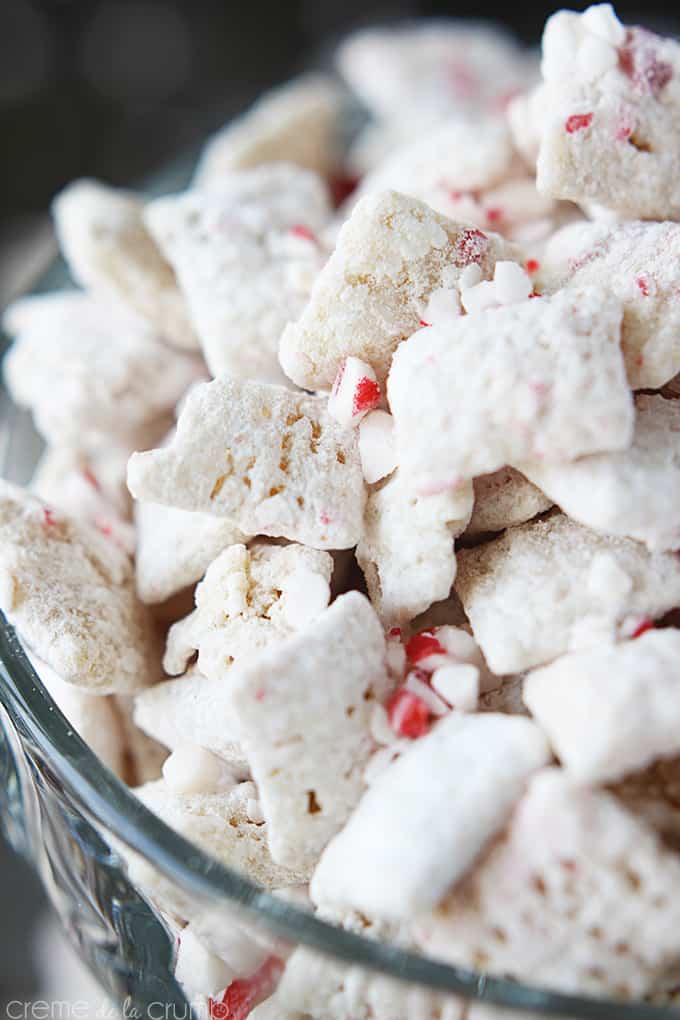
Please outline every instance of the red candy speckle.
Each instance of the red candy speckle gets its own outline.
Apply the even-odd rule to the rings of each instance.
[[[432,324],[422,319],[419,320],[419,325],[422,327],[430,327],[431,325]]]
[[[636,639],[646,632],[652,629],[655,629],[655,625],[652,619],[648,618],[644,618],[637,626],[631,635],[631,640]]]
[[[380,404],[380,389],[378,383],[368,377],[364,376],[358,381],[354,395],[353,402],[353,413],[356,414],[374,409]]]
[[[105,519],[98,515],[95,518],[95,525],[100,532],[102,534],[106,537],[111,537],[113,530],[111,524]]]
[[[456,246],[457,254],[456,264],[459,266],[466,266],[473,263],[480,263],[488,247],[488,238],[481,230],[474,228],[462,230]]]
[[[389,636],[392,637],[401,638],[401,634],[402,632],[400,627],[394,625],[389,632]]]
[[[250,1013],[258,1004],[271,995],[279,981],[284,967],[283,961],[275,956],[270,956],[250,978],[234,980],[226,990],[221,1001],[209,1000],[209,1013],[212,1020],[246,1020]]]
[[[635,281],[636,285],[644,297],[649,297],[651,290],[650,282],[645,276],[638,276]]]
[[[290,228],[290,232],[293,236],[316,243],[316,236],[307,226],[300,224],[296,224]]]
[[[535,259],[529,259],[526,263],[526,270],[529,274],[533,274],[537,272],[540,267],[540,263]]]
[[[415,664],[431,655],[446,655],[446,650],[432,633],[426,631],[413,635],[406,644],[406,654],[410,662]]]
[[[90,468],[86,467],[82,473],[85,480],[91,487],[98,491],[99,491],[101,487],[98,480]]]
[[[658,60],[652,34],[640,29],[628,30],[626,44],[619,50],[619,67],[628,76],[636,90],[641,94],[651,95],[656,98],[673,76],[673,67],[666,62]]]
[[[346,361],[343,361],[336,375],[332,388],[332,395],[336,396],[339,390],[345,372],[346,366]]]
[[[565,129],[567,133],[572,134],[588,127],[589,127],[593,120],[593,113],[587,113],[585,114],[574,114],[567,118],[565,125]]]
[[[498,207],[491,207],[486,210],[486,219],[489,224],[499,223],[503,218],[503,210]]]
[[[326,526],[331,523],[331,517],[326,511],[322,511],[319,518],[321,523]]]
[[[390,724],[398,735],[411,739],[415,739],[424,735],[430,730],[430,709],[421,698],[401,686],[392,696],[387,705],[387,711]]]
[[[346,174],[342,175],[332,176],[329,183],[333,203],[336,208],[342,204],[356,189],[360,182],[360,177]]]
[[[53,511],[48,508],[43,508],[43,523],[46,528],[50,528],[56,526],[58,522],[56,517]]]

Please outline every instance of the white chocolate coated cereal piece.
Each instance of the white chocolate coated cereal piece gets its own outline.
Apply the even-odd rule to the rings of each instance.
[[[129,522],[131,500],[125,481],[129,450],[104,447],[92,454],[73,448],[47,446],[37,466],[30,487],[41,499],[94,526],[104,534],[112,537],[131,555],[135,548],[135,530]]]
[[[81,292],[65,291],[20,299],[8,308],[2,325],[16,338],[4,361],[4,379],[15,401],[33,412],[36,428],[51,444],[85,448],[111,444],[112,435],[119,446],[142,444],[151,424],[161,415],[169,412],[198,373],[198,360],[160,344],[150,326],[123,307],[111,305]]]
[[[181,794],[172,791],[165,780],[161,779],[137,788],[133,791],[142,803],[173,829],[222,863],[269,890],[300,882],[301,870],[282,867],[273,861],[267,846],[268,827],[266,823],[254,822],[248,817],[247,804],[252,797],[253,783],[240,783],[227,793]],[[191,920],[193,914],[200,912],[199,904],[189,907],[186,893],[160,875],[149,862],[135,855],[130,858],[130,874],[132,879],[172,912]]]
[[[196,1007],[197,1001],[202,1001],[206,997],[217,998],[219,992],[229,985],[235,976],[233,970],[222,960],[206,948],[197,936],[194,928],[191,924],[184,927],[178,937],[177,954],[175,968],[175,977],[183,989],[188,1000]]]
[[[374,781],[345,826],[324,851],[310,884],[314,902],[361,911],[386,920],[407,920],[434,908],[467,870],[491,837],[502,829],[531,772],[544,766],[550,759],[549,747],[539,728],[529,720],[504,715],[451,713],[409,748]],[[414,839],[414,833],[428,831],[428,839]]]
[[[205,749],[219,756],[240,778],[247,775],[247,763],[237,738],[230,714],[227,685],[223,676],[208,678],[192,665],[181,677],[160,682],[139,693],[135,698],[134,719],[137,727],[170,750],[178,750],[188,743]]]
[[[116,711],[114,699],[109,696],[94,695],[63,681],[53,669],[27,649],[26,654],[38,676],[57,706],[77,733],[104,764],[123,780],[129,780],[125,751],[125,743],[120,720]]]
[[[252,168],[262,164],[284,161],[324,174],[331,172],[335,167],[338,123],[343,104],[343,93],[331,76],[311,73],[296,78],[279,87],[266,92],[245,114],[229,123],[208,141],[199,161],[194,181],[196,188],[215,188],[233,171]]]
[[[447,597],[455,578],[456,564],[453,539],[462,532],[469,521],[473,503],[472,485],[465,483],[458,489],[427,497],[413,496],[398,472],[380,488],[371,493],[366,504],[363,535],[357,547],[357,559],[364,573],[371,600],[383,623],[389,626],[410,621],[433,603]]]
[[[170,628],[164,664],[166,671],[172,674],[183,672],[189,659],[198,651],[198,665],[206,675],[218,677],[236,661],[308,624],[327,607],[330,597],[330,583],[333,567],[332,557],[328,553],[299,545],[274,545],[254,543],[249,549],[237,543],[225,549],[210,566],[195,592],[196,610]]]
[[[233,719],[259,790],[273,860],[310,871],[329,840],[344,825],[364,790],[363,770],[374,746],[370,731],[370,716],[374,703],[383,701],[391,685],[385,669],[385,641],[381,626],[368,600],[356,591],[341,596],[307,628],[235,670],[229,680]]]
[[[680,863],[675,853],[666,850],[652,831],[619,806],[611,795],[575,784],[561,769],[548,769],[534,776],[510,823],[505,839],[497,844],[433,915],[419,918],[415,930],[423,951],[462,966],[473,966],[562,991],[637,999],[675,974],[680,956],[680,907],[674,892],[680,877]]]
[[[608,535],[628,536],[642,542],[652,551],[680,549],[680,402],[657,395],[639,394],[636,398],[635,430],[632,445],[625,451],[594,454],[564,464],[532,463],[525,466],[526,475],[572,518],[593,529]]]
[[[473,480],[475,500],[471,519],[464,533],[469,536],[504,530],[505,528],[521,524],[546,511],[553,505],[550,499],[518,471],[507,466],[487,475],[481,475]]]
[[[431,294],[438,289],[455,287],[466,265],[478,265],[483,277],[490,278],[497,258],[512,257],[513,248],[499,238],[446,219],[417,199],[391,191],[367,194],[356,206],[340,232],[335,250],[315,281],[308,304],[298,321],[287,326],[282,336],[279,354],[284,371],[296,384],[311,389],[330,388],[345,357],[354,356],[370,364],[382,384],[387,374],[393,354],[399,344],[417,330]]]
[[[596,286],[603,292],[614,294],[623,304],[622,343],[629,382],[633,388],[658,388],[673,378],[680,369],[680,224],[631,222],[613,225],[600,222],[572,224],[557,232],[548,243],[539,276],[541,288]]]
[[[537,75],[533,57],[520,49],[512,38],[495,27],[450,20],[424,21],[384,28],[378,27],[358,30],[340,46],[337,56],[339,70],[350,86],[374,115],[389,121],[405,119],[414,125],[424,122],[427,128],[447,115],[460,112],[500,111],[513,93],[527,86]]]
[[[314,279],[328,254],[318,235],[331,216],[326,186],[315,174],[288,164],[274,164],[229,175],[211,190],[192,190],[154,200],[144,212],[149,229],[176,272],[209,368],[214,376],[225,373],[272,382],[284,381],[277,358],[279,337],[287,322],[296,318],[303,310]]]
[[[223,549],[233,544],[246,542],[250,539],[227,519],[206,513],[188,511],[148,502],[136,502],[135,507],[135,521],[137,541],[135,563],[137,592],[142,602],[153,604],[161,602],[202,578],[207,568]]]
[[[89,526],[51,508],[21,488],[6,482],[0,483],[0,607],[27,646],[65,681],[98,694],[129,693],[149,685],[158,669],[154,636],[145,608],[135,598],[132,563],[116,543]]]
[[[365,492],[355,430],[343,430],[327,415],[325,398],[298,394],[283,388],[226,378],[195,388],[186,400],[173,441],[165,448],[132,456],[128,469],[128,483],[132,494],[139,499],[227,517],[246,534],[264,534],[323,548],[352,548],[361,537]]]
[[[73,182],[57,195],[52,206],[58,240],[74,280],[86,289],[123,303],[154,326],[162,338],[180,348],[198,349],[198,340],[190,323],[185,300],[179,291],[173,269],[163,256],[143,222],[143,200],[133,193],[113,188],[94,180],[82,179]]]
[[[561,10],[547,21],[543,39],[543,76],[546,83],[546,101],[537,166],[537,186],[546,194],[583,203],[595,202],[631,218],[671,220],[680,218],[680,180],[676,171],[680,152],[680,43],[638,27],[625,30],[612,14],[608,32],[594,25],[592,11],[601,11],[602,4],[581,15]]]
[[[565,769],[578,781],[593,784],[611,782],[648,765],[657,758],[680,754],[680,713],[676,708],[680,683],[677,666],[680,655],[680,631],[669,628],[648,631],[635,639],[562,657],[551,664],[529,674],[524,684],[524,699],[533,716],[546,734]]]
[[[498,675],[510,674],[546,663],[569,651],[575,651],[616,639],[619,627],[627,616],[658,618],[680,603],[680,559],[671,553],[651,553],[634,540],[599,535],[558,513],[505,531],[503,535],[479,547],[457,551],[458,568],[455,586],[491,670]]]
[[[394,418],[399,465],[415,492],[431,493],[523,460],[561,461],[592,452],[627,448],[632,438],[634,410],[619,345],[621,303],[593,288],[515,303],[457,318],[447,324],[423,329],[402,345],[395,355],[388,383],[388,397]]]

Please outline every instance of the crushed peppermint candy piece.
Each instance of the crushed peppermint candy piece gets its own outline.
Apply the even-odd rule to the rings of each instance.
[[[370,365],[351,355],[344,360],[335,379],[328,403],[328,414],[346,428],[358,425],[365,415],[379,406],[381,399],[380,387],[375,374]]]

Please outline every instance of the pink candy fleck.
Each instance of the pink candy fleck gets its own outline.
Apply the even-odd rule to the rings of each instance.
[[[466,266],[472,263],[480,263],[488,247],[488,238],[481,230],[474,228],[470,228],[462,231],[456,246],[459,258],[455,261],[458,266]]]
[[[82,473],[85,480],[91,487],[98,491],[99,491],[101,487],[98,480],[90,468],[86,467]]]
[[[526,263],[526,269],[527,273],[532,274],[536,273],[540,269],[540,264],[538,260],[534,259],[528,259]]]
[[[99,515],[97,515],[94,521],[95,525],[100,532],[102,534],[106,537],[111,537],[113,533],[112,525]]]
[[[647,276],[638,276],[635,281],[636,285],[644,297],[648,297],[655,289],[653,282]]]
[[[387,705],[388,718],[392,727],[397,734],[412,739],[416,739],[426,734],[430,727],[430,710],[423,700],[402,686],[392,696]]]
[[[275,956],[270,956],[251,977],[244,979],[237,979],[229,985],[220,1001],[208,1000],[210,1020],[245,1020],[257,1005],[272,994],[282,975],[284,964],[282,960]]]
[[[56,526],[58,522],[56,517],[53,511],[48,508],[43,508],[43,522],[45,527],[48,528]]]
[[[316,236],[307,226],[300,224],[295,224],[290,229],[290,233],[294,236],[316,243]]]
[[[332,519],[326,511],[322,511],[319,518],[321,523],[326,526],[330,524]]]
[[[422,319],[419,320],[419,325],[422,327],[430,327],[431,325],[432,324]]]
[[[499,223],[503,218],[503,210],[499,207],[491,207],[486,210],[486,219],[489,224]]]
[[[565,123],[565,129],[567,133],[572,134],[590,126],[593,120],[593,113],[587,113],[583,114],[574,114],[568,117]]]
[[[636,90],[642,94],[652,95],[656,98],[673,76],[673,67],[666,62],[658,60],[652,34],[640,29],[628,30],[626,44],[619,50],[619,67],[628,76]]]

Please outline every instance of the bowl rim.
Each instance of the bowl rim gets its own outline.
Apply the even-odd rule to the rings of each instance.
[[[439,993],[494,1007],[581,1020],[680,1020],[680,1009],[639,1002],[571,995],[459,967],[342,929],[276,897],[224,865],[172,829],[150,810],[105,766],[75,732],[50,696],[28,659],[14,629],[0,611],[0,699],[13,725],[38,749],[81,810],[129,848],[141,855],[172,881],[191,894],[245,910],[256,921],[286,941],[315,950],[340,963],[352,965]],[[197,150],[195,145],[141,184],[140,190],[150,197],[187,188]],[[62,259],[58,256],[29,292],[34,294],[71,285]],[[4,389],[8,408],[17,411]]]

